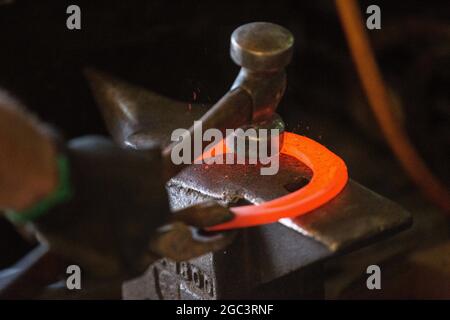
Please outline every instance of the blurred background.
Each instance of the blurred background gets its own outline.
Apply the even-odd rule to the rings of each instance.
[[[82,71],[84,67],[92,66],[130,82],[180,101],[213,104],[227,91],[239,69],[229,58],[229,36],[236,27],[247,22],[266,21],[277,23],[289,29],[296,39],[293,61],[288,68],[288,89],[278,110],[289,130],[312,138],[327,146],[346,161],[352,178],[369,188],[399,203],[412,212],[415,221],[412,229],[389,240],[351,254],[329,264],[328,298],[365,297],[368,293],[362,289],[364,282],[353,274],[363,274],[366,257],[376,258],[387,268],[383,298],[395,297],[410,298],[450,297],[450,231],[448,218],[441,211],[425,200],[406,176],[387,145],[372,114],[358,79],[332,0],[298,1],[192,1],[178,2],[157,0],[97,1],[0,0],[0,87],[17,97],[31,110],[62,133],[68,139],[90,133],[107,133]],[[450,1],[385,1],[358,1],[363,9],[373,3],[381,7],[382,30],[369,31],[372,45],[394,103],[395,113],[400,124],[404,126],[418,151],[437,177],[450,187]],[[24,239],[3,219],[0,223],[0,269],[9,266],[33,247],[34,241]],[[82,30],[72,32],[66,28],[66,9],[69,4],[79,4],[82,15]]]

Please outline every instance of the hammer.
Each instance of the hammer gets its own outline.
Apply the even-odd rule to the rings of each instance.
[[[232,59],[241,69],[230,90],[212,107],[199,119],[204,130],[211,128],[219,129],[223,136],[226,137],[226,129],[235,129],[244,125],[262,123],[269,121],[279,124],[278,118],[273,119],[274,113],[284,93],[286,86],[286,75],[285,68],[289,63],[292,57],[294,37],[287,29],[276,24],[264,22],[255,22],[240,26],[231,34],[230,54]],[[172,143],[163,149],[163,159],[168,169],[168,177],[173,176],[183,169],[186,164],[175,165],[171,160],[171,154],[173,149],[179,142]],[[201,156],[191,143],[191,163]],[[194,133],[194,126],[192,126],[182,139],[190,139]],[[210,142],[203,142],[202,151]]]

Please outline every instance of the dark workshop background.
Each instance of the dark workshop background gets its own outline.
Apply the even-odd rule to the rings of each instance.
[[[281,24],[293,32],[296,40],[293,62],[288,68],[288,88],[279,110],[290,130],[316,139],[347,160],[351,177],[368,187],[402,204],[417,214],[428,214],[435,209],[422,199],[404,175],[380,134],[362,92],[343,36],[332,0],[308,1],[289,0],[273,1],[149,1],[141,0],[119,1],[82,1],[11,0],[0,3],[0,87],[17,97],[31,110],[59,130],[67,139],[90,133],[107,133],[82,71],[84,67],[91,66],[107,71],[130,82],[179,100],[190,102],[214,103],[228,90],[239,69],[229,58],[229,38],[232,31],[241,24],[263,20]],[[449,185],[450,175],[450,1],[360,1],[363,8],[370,4],[378,4],[382,11],[382,29],[369,32],[386,81],[396,102],[396,113],[422,155],[438,177]],[[14,240],[0,242],[0,268],[9,265],[28,250],[29,245],[18,238],[3,220],[0,237]],[[66,9],[69,4],[80,5],[82,13],[82,30],[72,32],[66,28]]]

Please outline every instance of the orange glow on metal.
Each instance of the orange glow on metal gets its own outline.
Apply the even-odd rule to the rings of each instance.
[[[285,132],[283,147],[281,153],[294,157],[305,164],[314,172],[311,181],[304,187],[292,193],[262,204],[236,207],[230,209],[235,214],[235,218],[228,222],[207,229],[213,231],[247,227],[276,222],[280,219],[285,218],[293,218],[309,212],[323,205],[332,199],[340,193],[348,181],[347,167],[342,159],[333,153],[324,146],[313,140],[293,133]],[[228,151],[222,141],[222,147],[218,146],[214,147],[215,153],[218,156],[218,150]],[[212,154],[204,154],[203,159]]]

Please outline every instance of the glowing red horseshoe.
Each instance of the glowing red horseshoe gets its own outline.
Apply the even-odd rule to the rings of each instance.
[[[207,230],[221,230],[246,227],[276,222],[280,219],[297,217],[317,208],[328,202],[341,192],[348,180],[347,167],[342,159],[330,151],[324,146],[306,137],[291,133],[285,131],[283,147],[281,153],[292,156],[307,165],[313,172],[312,178],[306,186],[294,192],[271,201],[258,205],[251,205],[231,208],[231,211],[235,214],[235,218],[228,222],[210,228]]]

